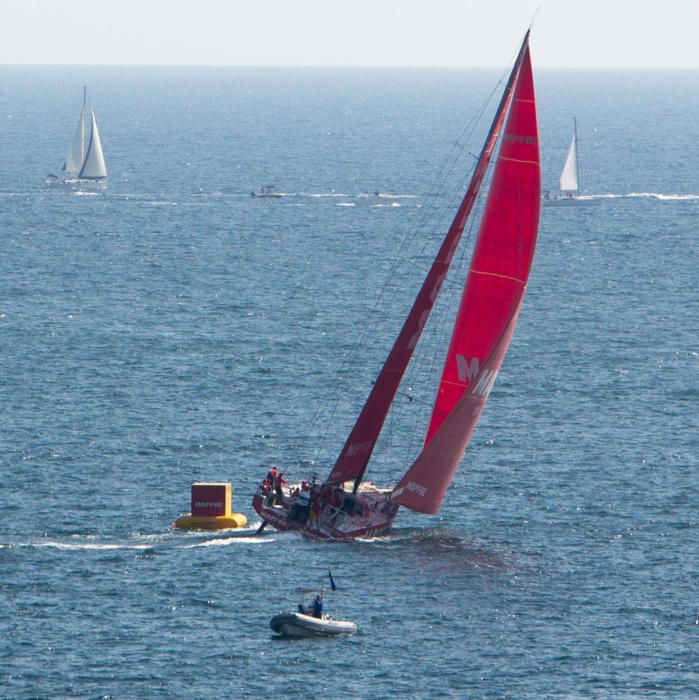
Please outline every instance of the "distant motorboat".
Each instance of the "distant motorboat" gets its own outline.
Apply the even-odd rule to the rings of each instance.
[[[88,112],[88,103],[87,88],[83,87],[83,104],[77,128],[69,151],[65,159],[62,169],[64,175],[61,177],[51,174],[46,177],[46,184],[80,184],[84,183],[95,184],[106,182],[107,174],[105,161],[95,115],[91,105]]]
[[[559,185],[560,193],[554,194],[547,192],[543,195],[543,200],[545,205],[568,204],[598,204],[600,200],[587,197],[581,197],[579,190],[579,177],[577,135],[577,121],[574,117],[574,133],[569,147],[564,165],[559,178]]]
[[[282,197],[282,193],[276,191],[274,185],[266,185],[257,188],[250,193],[252,197],[257,197],[278,198]]]

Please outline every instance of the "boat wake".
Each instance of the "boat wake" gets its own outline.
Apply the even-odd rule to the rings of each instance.
[[[63,550],[97,550],[101,551],[114,550],[143,550],[152,549],[153,545],[142,543],[142,544],[118,542],[74,542],[54,540],[38,541],[10,543],[0,543],[0,548],[32,548],[41,549],[45,548]]]
[[[591,195],[581,195],[579,199],[634,199],[651,199],[663,201],[695,201],[699,200],[699,194],[662,193],[644,192],[632,192],[634,193],[620,194],[611,193]]]
[[[280,192],[276,193],[277,197],[295,198],[293,197],[320,199],[328,198],[333,199],[345,199],[350,200],[355,199],[368,201],[385,200],[418,199],[420,195],[400,193],[384,193],[380,192],[372,193],[319,192]],[[373,206],[393,206],[392,201],[387,202],[379,202]]]
[[[264,543],[273,542],[275,538],[266,536],[257,536],[253,533],[247,534],[249,535],[241,534],[223,538],[218,538],[206,540],[198,543],[186,545],[186,548],[208,547],[215,546],[228,546],[237,543],[257,544]]]
[[[394,528],[388,536],[381,538],[373,538],[371,542],[384,544],[389,547],[398,547],[402,550],[407,548],[413,554],[424,561],[433,562],[443,570],[494,570],[499,571],[510,570],[515,566],[516,556],[510,552],[505,553],[491,550],[480,544],[463,538],[454,529],[447,527],[423,528]],[[370,540],[360,540],[365,543]]]
[[[73,534],[44,538],[38,537],[26,540],[0,542],[0,549],[51,549],[67,551],[91,550],[95,551],[128,550],[156,552],[164,548],[179,547],[186,548],[208,546],[224,546],[237,542],[258,543],[271,541],[275,538],[255,536],[262,521],[258,521],[247,527],[230,530],[217,531],[221,535],[215,536],[210,532],[199,530],[186,532],[172,530],[156,533],[133,533],[124,539],[109,538],[91,534]]]

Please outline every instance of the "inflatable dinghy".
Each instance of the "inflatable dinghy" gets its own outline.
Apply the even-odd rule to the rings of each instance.
[[[281,613],[273,617],[270,622],[270,626],[273,631],[281,635],[297,637],[332,636],[355,633],[357,628],[354,622],[343,620],[336,620],[326,615],[319,618],[299,612]]]

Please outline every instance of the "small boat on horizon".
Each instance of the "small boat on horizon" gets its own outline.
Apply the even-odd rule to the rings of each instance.
[[[581,197],[580,193],[579,184],[578,148],[577,125],[577,120],[574,116],[574,130],[572,138],[562,170],[559,179],[559,187],[560,193],[554,194],[547,192],[543,195],[543,200],[546,205],[567,204],[599,204],[600,200],[589,197]]]
[[[296,530],[311,538],[343,539],[382,536],[389,531],[400,505],[425,514],[436,513],[450,484],[503,361],[520,310],[535,249],[541,201],[539,147],[534,88],[527,32],[520,48],[467,189],[402,326],[343,447],[324,482],[303,481],[287,485],[282,473],[271,467],[251,502],[263,522],[258,532],[269,524],[281,531]],[[422,448],[394,487],[380,488],[365,480],[367,467],[403,377],[445,279],[491,162],[493,166],[490,186],[437,391]]]
[[[88,110],[88,100],[87,87],[83,86],[83,103],[77,128],[70,148],[62,167],[62,172],[66,174],[61,177],[50,173],[46,179],[46,183],[51,185],[60,184],[104,184],[107,179],[107,171],[96,119],[91,103]]]
[[[283,196],[282,193],[277,191],[273,185],[265,185],[255,189],[250,193],[252,197],[269,198],[280,198]]]

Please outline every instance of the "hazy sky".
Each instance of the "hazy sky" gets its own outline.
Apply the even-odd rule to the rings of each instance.
[[[272,65],[431,66],[505,66],[513,56],[523,34],[539,6],[531,41],[537,67],[676,67],[699,68],[699,0],[429,0],[91,0],[0,0],[0,63]]]

